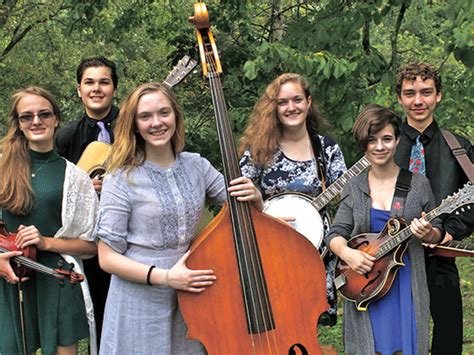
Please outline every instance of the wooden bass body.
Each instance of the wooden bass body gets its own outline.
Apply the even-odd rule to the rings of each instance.
[[[317,323],[320,314],[327,309],[324,265],[318,252],[308,240],[286,224],[253,208],[251,210],[268,296],[268,306],[265,297],[256,290],[247,289],[245,293],[252,299],[245,299],[239,270],[228,207],[227,203],[222,210],[197,238],[191,247],[191,253],[186,264],[190,269],[213,269],[217,278],[216,282],[202,293],[178,292],[179,305],[185,319],[199,319],[198,323],[188,324],[189,337],[199,339],[204,345],[209,354],[268,354],[272,353],[287,354],[298,349],[304,354],[321,354],[321,349],[317,341]],[[244,302],[257,303],[254,314],[249,314]],[[259,315],[263,315],[263,321],[255,320]],[[216,336],[217,329],[224,336]],[[253,268],[250,264],[249,271],[253,273]],[[252,327],[249,322],[258,325]]]

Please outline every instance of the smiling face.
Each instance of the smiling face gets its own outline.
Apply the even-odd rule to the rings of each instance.
[[[116,92],[112,78],[112,72],[110,68],[105,66],[99,66],[97,67],[90,67],[85,70],[83,74],[80,82],[77,87],[77,92],[83,103],[87,114],[90,118],[98,120],[104,119],[111,109],[113,98]]]
[[[433,121],[435,108],[441,100],[441,93],[437,92],[434,80],[430,79],[423,80],[420,76],[417,76],[415,81],[404,80],[402,83],[400,94],[398,101],[402,107],[407,117],[408,124],[421,132]]]
[[[149,154],[153,152],[161,154],[166,153],[173,152],[173,149],[171,140],[176,131],[176,117],[170,101],[164,94],[159,91],[155,91],[144,95],[139,99],[137,107],[137,112],[135,120],[138,130],[145,143],[145,151]]]
[[[35,151],[42,152],[47,152],[53,149],[53,138],[55,130],[59,123],[58,119],[54,114],[53,108],[51,104],[48,100],[41,96],[30,94],[26,94],[17,102],[16,111],[19,123],[19,128],[23,133],[27,139],[29,148]]]
[[[297,82],[289,81],[282,85],[277,96],[277,115],[279,120],[283,126],[283,129],[290,130],[298,130],[303,128],[306,129],[306,120],[311,103],[311,97],[306,97],[303,88]]]
[[[396,138],[394,128],[392,125],[388,124],[378,132],[373,134],[369,135],[368,141],[366,149],[366,156],[373,166],[384,166],[391,163],[396,150],[396,148],[399,142],[399,138]]]

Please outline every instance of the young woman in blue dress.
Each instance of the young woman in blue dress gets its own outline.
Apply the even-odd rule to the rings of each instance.
[[[427,354],[429,343],[429,300],[422,243],[438,243],[441,239],[442,226],[438,218],[430,223],[421,218],[423,214],[436,207],[433,194],[426,176],[414,172],[412,177],[410,190],[407,195],[403,216],[415,237],[409,240],[407,250],[403,258],[404,266],[399,270],[391,288],[384,297],[370,304],[367,311],[358,311],[352,302],[344,301],[344,334],[345,352],[353,354],[401,354]],[[358,116],[353,128],[354,137],[357,143],[365,152],[367,158],[371,163],[371,170],[351,179],[344,188],[341,203],[326,239],[331,250],[353,270],[361,275],[370,271],[374,264],[375,258],[367,253],[349,247],[346,242],[350,237],[363,233],[377,233],[381,231],[390,216],[395,186],[400,169],[395,163],[393,157],[400,138],[400,118],[395,112],[377,105],[369,105]]]
[[[80,256],[96,255],[97,247],[92,235],[98,209],[98,200],[87,174],[60,156],[53,148],[53,137],[61,118],[59,108],[52,94],[40,87],[29,87],[15,93],[12,97],[7,133],[1,142],[2,155],[0,161],[0,198],[1,216],[9,232],[16,233],[15,245],[20,249],[33,246],[37,249],[36,261],[50,268],[58,269],[58,262],[74,263],[76,272],[83,273]],[[0,255],[0,310],[1,335],[0,340],[0,354],[16,354],[24,352],[23,335],[26,339],[26,349],[30,354],[41,348],[41,354],[77,354],[77,341],[91,336],[91,353],[95,353],[95,329],[92,307],[86,281],[72,288],[67,281],[63,288],[55,277],[32,271],[22,282],[24,311],[21,317],[17,284],[20,280],[11,267],[8,259],[13,256],[19,256],[19,251]]]
[[[178,101],[171,91],[159,83],[143,84],[131,92],[122,104],[115,131],[116,139],[113,145],[109,168],[111,173],[104,180],[100,204],[100,215],[96,231],[99,241],[99,261],[102,268],[113,275],[106,304],[100,350],[101,354],[145,353],[164,354],[199,354],[206,353],[199,341],[186,338],[186,329],[176,298],[176,289],[191,292],[203,292],[217,280],[213,270],[191,270],[186,267],[187,252],[206,202],[221,206],[227,196],[224,178],[206,159],[195,153],[184,152],[184,117]],[[229,192],[239,200],[252,202],[261,211],[263,203],[260,193],[249,179],[241,177],[230,182]]]

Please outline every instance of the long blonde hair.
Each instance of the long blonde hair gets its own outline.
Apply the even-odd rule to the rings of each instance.
[[[277,109],[277,99],[280,89],[285,83],[294,82],[300,85],[304,92],[307,100],[311,96],[309,90],[309,85],[305,78],[298,74],[292,73],[284,73],[276,78],[273,82],[268,85],[264,93],[257,102],[252,112],[247,126],[240,140],[239,153],[242,154],[246,150],[250,150],[252,157],[252,162],[256,165],[265,166],[271,162],[273,156],[277,150],[282,133],[283,127],[278,118]],[[327,126],[327,122],[319,112],[314,99],[313,99],[308,111],[306,121],[307,127],[310,137],[322,131]]]
[[[23,133],[20,129],[17,108],[19,101],[27,95],[34,95],[42,97],[48,101],[51,105],[55,116],[59,123],[61,119],[59,107],[53,95],[48,91],[40,87],[32,86],[21,90],[14,93],[11,98],[10,109],[8,119],[8,129],[6,135],[0,142],[2,156],[0,160],[0,207],[3,208],[16,215],[25,215],[29,213],[34,205],[34,192],[30,183],[31,161],[28,145],[28,141]]]
[[[136,123],[137,108],[140,99],[147,94],[159,91],[170,101],[173,110],[175,114],[176,124],[176,129],[171,141],[172,148],[175,155],[181,152],[184,147],[184,116],[181,108],[173,92],[160,83],[156,82],[143,84],[135,89],[126,97],[121,106],[115,129],[115,140],[112,147],[112,153],[108,163],[108,169],[111,171],[120,168],[124,168],[129,171],[143,163],[146,158],[145,143],[139,132]]]

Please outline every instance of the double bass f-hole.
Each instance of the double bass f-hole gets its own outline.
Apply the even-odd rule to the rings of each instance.
[[[178,291],[178,299],[181,311],[188,327],[188,336],[200,340],[209,354],[321,354],[321,348],[317,342],[317,322],[321,313],[327,309],[324,266],[318,252],[307,239],[286,224],[257,210],[248,203],[240,202],[228,193],[227,202],[219,213],[192,243],[186,265],[192,269],[213,269],[217,277],[217,281],[200,294]],[[201,2],[194,5],[195,13],[190,20],[195,26],[203,74],[209,83],[214,110],[225,181],[228,185],[230,181],[241,176],[238,158],[221,82],[222,67],[212,32],[206,6]]]

